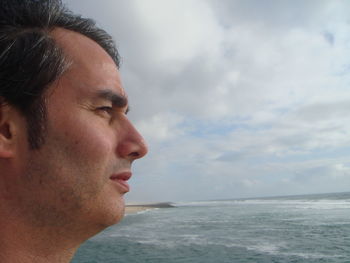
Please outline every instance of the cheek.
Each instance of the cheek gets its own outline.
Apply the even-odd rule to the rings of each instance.
[[[88,159],[94,159],[96,160],[108,158],[113,158],[113,155],[116,142],[115,134],[106,123],[90,118],[83,118],[87,116],[83,116],[69,120],[60,127],[61,132],[57,129],[57,136],[63,135],[64,137],[62,139],[70,150],[77,153],[81,158]]]
[[[71,185],[72,188],[76,189],[84,195],[90,196],[95,194],[100,191],[108,180],[115,161],[114,146],[115,142],[109,131],[100,126],[95,125],[86,123],[81,121],[75,121],[74,125],[57,127],[54,131],[51,130],[48,140],[49,145],[47,145],[51,153],[55,157],[53,161],[57,169],[61,171],[60,180],[65,180],[64,184]]]
[[[62,189],[67,189],[72,192],[72,195],[66,194],[59,196],[66,196],[69,200],[74,199],[73,196],[78,195],[81,200],[89,200],[100,193],[108,181],[113,165],[113,141],[103,134],[90,128],[89,130],[85,130],[85,132],[77,130],[72,130],[68,133],[63,134],[57,133],[55,137],[53,147],[50,147],[51,150],[56,149],[54,163],[51,167],[56,166],[55,172],[59,171],[57,178]]]
[[[117,138],[116,133],[108,124],[105,120],[99,118],[92,113],[83,109],[73,111],[75,112],[65,117],[62,112],[59,113],[51,119],[48,131],[48,140],[53,144],[50,150],[57,149],[55,163],[61,167],[67,176],[67,181],[69,181],[77,187],[82,188],[101,188],[110,174],[116,161],[115,151]]]
[[[112,138],[104,133],[100,130],[88,129],[90,130],[83,130],[77,133],[74,139],[73,138],[72,146],[75,151],[83,157],[89,159],[93,159],[97,160],[102,159],[109,159],[113,158],[114,146],[114,142]]]

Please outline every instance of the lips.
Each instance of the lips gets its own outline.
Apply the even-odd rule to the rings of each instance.
[[[121,172],[123,173],[113,174],[110,178],[111,180],[116,183],[117,186],[122,193],[126,193],[130,191],[130,187],[127,181],[131,178],[132,174],[131,172]]]

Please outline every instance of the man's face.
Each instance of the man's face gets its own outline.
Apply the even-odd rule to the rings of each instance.
[[[125,92],[122,88],[119,73],[114,62],[102,48],[95,42],[77,33],[57,28],[53,33],[54,37],[72,63],[70,67],[64,75],[49,88],[47,95],[47,109],[48,119],[45,143],[39,150],[32,151],[23,146],[18,159],[21,169],[18,178],[18,201],[27,214],[32,214],[33,223],[39,225],[51,224],[56,225],[73,224],[77,222],[95,225],[96,230],[118,222],[124,214],[124,204],[123,195],[129,190],[126,181],[130,176],[130,170],[132,161],[145,155],[147,151],[144,141],[126,117],[128,107]]]

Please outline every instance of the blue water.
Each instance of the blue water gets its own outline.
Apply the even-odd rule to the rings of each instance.
[[[331,194],[257,199],[198,202],[176,204],[177,208],[167,208],[157,209],[137,214],[129,215],[119,224],[107,229],[81,246],[72,263],[114,262],[123,263],[129,262],[176,263],[184,262],[223,263],[235,262],[240,263],[271,263],[275,262],[284,263],[316,263],[350,263],[350,193]]]

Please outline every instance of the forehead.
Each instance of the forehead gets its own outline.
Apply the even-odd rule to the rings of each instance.
[[[58,84],[69,84],[70,88],[74,87],[81,95],[87,95],[90,93],[95,93],[99,90],[105,90],[107,89],[118,94],[126,97],[125,91],[122,87],[121,81],[118,69],[112,58],[108,54],[105,50],[94,41],[84,35],[68,30],[60,28],[55,28],[51,34],[57,43],[63,51],[66,58],[70,66],[60,79]]]

